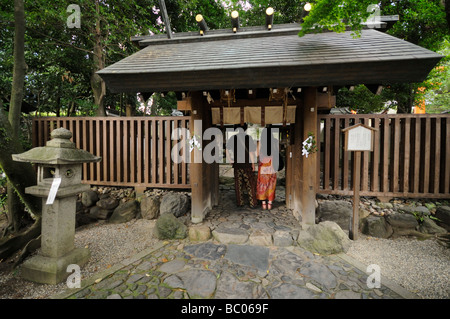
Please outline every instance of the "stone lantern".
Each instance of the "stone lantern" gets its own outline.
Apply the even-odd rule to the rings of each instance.
[[[68,276],[67,265],[76,264],[80,267],[88,261],[91,252],[86,248],[75,248],[74,243],[76,206],[77,194],[90,189],[90,185],[81,184],[82,163],[97,162],[102,159],[76,147],[74,143],[70,141],[72,134],[68,129],[60,128],[52,131],[51,140],[47,142],[46,146],[34,148],[24,153],[12,155],[14,161],[37,163],[37,185],[25,189],[26,193],[42,198],[42,219],[41,242],[41,253],[25,261],[22,266],[22,278],[39,283],[56,284],[64,280]]]

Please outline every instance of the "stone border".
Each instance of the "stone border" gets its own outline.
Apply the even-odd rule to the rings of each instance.
[[[402,287],[393,281],[389,279],[382,275],[381,276],[381,281],[382,285],[388,288],[396,293],[405,299],[421,299],[419,296],[413,293]],[[338,258],[352,265],[357,268],[362,272],[366,273],[367,267],[366,265],[350,256],[344,253],[333,255],[333,257]]]
[[[66,299],[84,289],[94,284],[96,280],[103,279],[125,267],[129,266],[139,260],[155,251],[169,244],[169,242],[165,241],[160,241],[154,245],[120,262],[105,270],[98,273],[87,279],[82,281],[81,287],[73,289],[67,288],[65,291],[48,297],[50,299]]]

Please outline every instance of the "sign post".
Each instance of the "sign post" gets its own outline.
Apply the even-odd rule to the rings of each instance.
[[[353,180],[353,211],[350,225],[349,238],[356,241],[359,237],[359,209],[360,197],[359,195],[360,187],[361,153],[365,151],[373,151],[374,131],[378,130],[374,128],[360,123],[342,130],[345,134],[345,147],[346,151],[354,151]]]

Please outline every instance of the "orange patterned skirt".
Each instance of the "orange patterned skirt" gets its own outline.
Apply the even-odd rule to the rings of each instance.
[[[257,191],[256,198],[259,200],[263,200],[274,201],[275,197],[275,193],[277,177],[276,173],[272,166],[272,161],[269,156],[266,160],[259,161],[258,170],[257,187]]]

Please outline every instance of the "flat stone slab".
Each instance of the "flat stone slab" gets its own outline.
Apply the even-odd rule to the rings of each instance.
[[[361,294],[356,292],[350,291],[338,291],[335,296],[335,299],[361,299]]]
[[[164,283],[173,288],[180,288],[185,289],[185,287],[184,283],[181,279],[181,278],[176,275],[170,275],[170,276],[165,279],[164,278]]]
[[[266,271],[269,267],[269,249],[266,247],[255,246],[243,245],[236,245],[230,244],[225,255],[225,258],[234,263],[247,266],[253,267],[259,269],[257,270]]]
[[[270,233],[264,232],[260,230],[256,230],[251,233],[249,238],[248,243],[252,245],[267,246],[271,246],[273,243],[272,234]]]
[[[294,242],[293,237],[289,230],[276,230],[273,235],[273,242],[275,246],[282,247],[292,246]]]
[[[272,261],[269,272],[273,274],[282,275],[294,276],[298,274],[297,273],[301,265],[301,263],[297,263],[289,260],[287,259],[277,259]]]
[[[287,283],[284,283],[277,287],[271,288],[268,292],[272,300],[273,299],[312,299],[315,295],[311,290]]]
[[[215,260],[219,259],[225,255],[227,248],[225,245],[217,245],[210,242],[205,242],[207,243],[196,244],[198,245],[192,245],[184,247],[184,251],[196,257],[197,258],[211,260]]]
[[[183,269],[185,265],[185,261],[180,259],[175,259],[173,260],[165,263],[161,266],[160,266],[158,270],[162,272],[169,273],[175,273]]]
[[[243,229],[239,228],[219,227],[212,232],[213,237],[218,241],[224,244],[241,244],[245,243],[248,239],[249,235],[247,231]]]
[[[265,293],[264,289],[257,289],[260,288],[257,283],[250,281],[246,281],[242,282],[238,280],[235,276],[225,271],[221,275],[218,281],[215,295],[215,299],[258,299],[267,298],[267,294]]]
[[[334,289],[337,285],[337,280],[335,276],[325,265],[317,263],[311,262],[307,262],[304,266],[299,269],[301,274],[314,280],[322,286],[328,289]]]
[[[184,271],[177,274],[177,275],[182,281],[185,288],[188,293],[190,298],[210,298],[213,294],[216,288],[216,275],[213,271],[192,269],[190,270]]]

